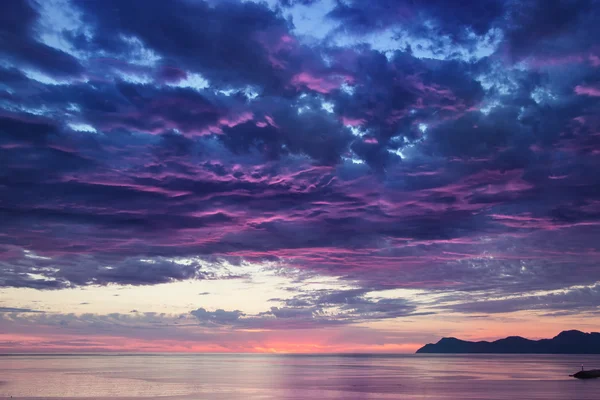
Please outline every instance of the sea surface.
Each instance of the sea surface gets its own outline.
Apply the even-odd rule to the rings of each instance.
[[[99,354],[95,355],[34,355],[0,356],[0,398],[9,397],[25,399],[57,398],[70,399],[113,399],[118,398],[141,399],[201,399],[205,400],[268,399],[418,399],[473,400],[527,399],[600,400],[600,379],[582,381],[567,376],[581,369],[582,362],[589,369],[600,368],[600,356],[508,355],[476,355],[468,356],[446,355],[226,355],[193,354],[129,355]]]

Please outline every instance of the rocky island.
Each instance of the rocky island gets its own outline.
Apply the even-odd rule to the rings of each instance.
[[[417,350],[419,354],[425,353],[440,354],[495,354],[600,354],[600,333],[594,332],[590,333],[586,333],[576,330],[564,331],[550,339],[532,340],[517,336],[513,336],[491,342],[485,341],[474,342],[461,340],[453,337],[443,338],[434,344],[428,344]]]

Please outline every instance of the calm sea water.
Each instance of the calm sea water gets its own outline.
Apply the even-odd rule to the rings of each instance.
[[[0,397],[29,398],[113,399],[118,398],[143,399],[283,399],[479,399],[483,400],[518,399],[600,400],[600,380],[579,381],[567,375],[580,369],[582,363],[589,368],[600,367],[600,356],[508,356],[492,355],[458,356],[408,355],[305,356],[252,355],[104,355],[0,356]]]

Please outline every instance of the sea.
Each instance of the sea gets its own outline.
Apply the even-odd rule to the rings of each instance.
[[[558,355],[311,355],[213,354],[99,354],[71,355],[0,355],[0,398],[27,399],[196,399],[210,400],[290,399],[362,399],[525,400],[529,399],[600,400],[600,379],[578,380],[568,376],[581,369],[582,363],[586,369],[600,368],[600,356]]]

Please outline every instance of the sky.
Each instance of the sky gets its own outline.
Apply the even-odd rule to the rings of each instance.
[[[430,0],[293,0],[247,1],[219,0],[9,0],[0,2],[0,352],[158,351],[207,352],[411,352],[444,336],[482,340],[514,335],[536,338],[551,337],[566,329],[599,330],[600,316],[600,0]]]

